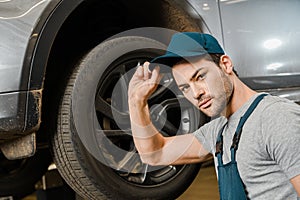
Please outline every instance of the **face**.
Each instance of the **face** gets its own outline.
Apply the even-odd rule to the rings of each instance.
[[[194,62],[177,64],[172,68],[172,71],[176,82],[179,88],[187,99],[194,105],[204,113],[208,116],[213,117],[220,115],[225,109],[227,105],[230,100],[233,90],[233,83],[229,77],[229,73],[221,67],[217,66],[214,62],[204,59],[202,59]]]

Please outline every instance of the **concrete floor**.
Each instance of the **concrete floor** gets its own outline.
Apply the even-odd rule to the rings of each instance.
[[[192,184],[177,200],[219,200],[218,185],[214,166],[210,165],[211,166],[203,167],[201,168],[196,178]]]
[[[218,200],[219,198],[217,181],[214,167],[213,165],[209,165],[201,168],[198,175],[192,184],[185,193],[180,196],[177,200]],[[30,195],[22,200],[37,200],[34,194]]]

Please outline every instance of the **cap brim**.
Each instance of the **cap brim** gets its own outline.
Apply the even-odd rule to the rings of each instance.
[[[151,64],[153,68],[154,67],[157,65],[159,65],[161,69],[161,71],[164,70],[164,71],[167,70],[169,72],[173,66],[174,65],[182,59],[183,59],[182,57],[178,56],[170,56],[164,55],[162,56],[157,57],[150,61],[150,64]],[[151,66],[150,66],[150,70],[151,70]]]
[[[194,54],[190,53],[189,55],[184,56],[180,56],[175,54],[169,55],[167,54],[157,57],[150,61],[150,67],[149,65],[150,70],[153,70],[156,65],[160,66],[161,72],[169,72],[171,71],[173,66],[177,63],[182,60],[186,60],[189,61],[189,59],[201,56],[201,55],[205,55],[203,54],[196,53]]]
[[[171,67],[181,60],[183,59],[187,60],[190,58],[192,58],[205,55],[209,53],[207,52],[203,53],[205,52],[189,51],[191,52],[180,52],[180,54],[171,53],[169,52],[161,56],[159,56],[151,60],[150,63],[154,63],[167,65]]]

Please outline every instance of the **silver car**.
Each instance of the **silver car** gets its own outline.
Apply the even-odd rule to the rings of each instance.
[[[137,65],[162,54],[172,34],[178,31],[194,31],[210,33],[216,37],[233,60],[236,70],[243,81],[252,88],[259,91],[265,91],[300,103],[300,61],[298,54],[300,43],[300,1],[296,0],[104,0],[0,0],[0,183],[0,198],[9,196],[20,198],[35,191],[35,185],[47,171],[50,164],[54,163],[65,182],[79,195],[87,199],[175,199],[183,193],[191,183],[201,168],[201,164],[153,167],[142,163],[133,143],[130,128],[127,100],[127,86],[134,69]],[[206,116],[193,108],[182,96],[176,88],[171,74],[166,73],[158,89],[149,100],[153,122],[165,136],[192,132],[209,120]],[[43,188],[48,189],[44,182]]]

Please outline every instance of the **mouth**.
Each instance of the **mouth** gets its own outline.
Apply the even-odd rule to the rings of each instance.
[[[211,106],[212,100],[211,98],[208,98],[204,99],[200,101],[198,106],[199,106],[200,109],[205,109]]]

